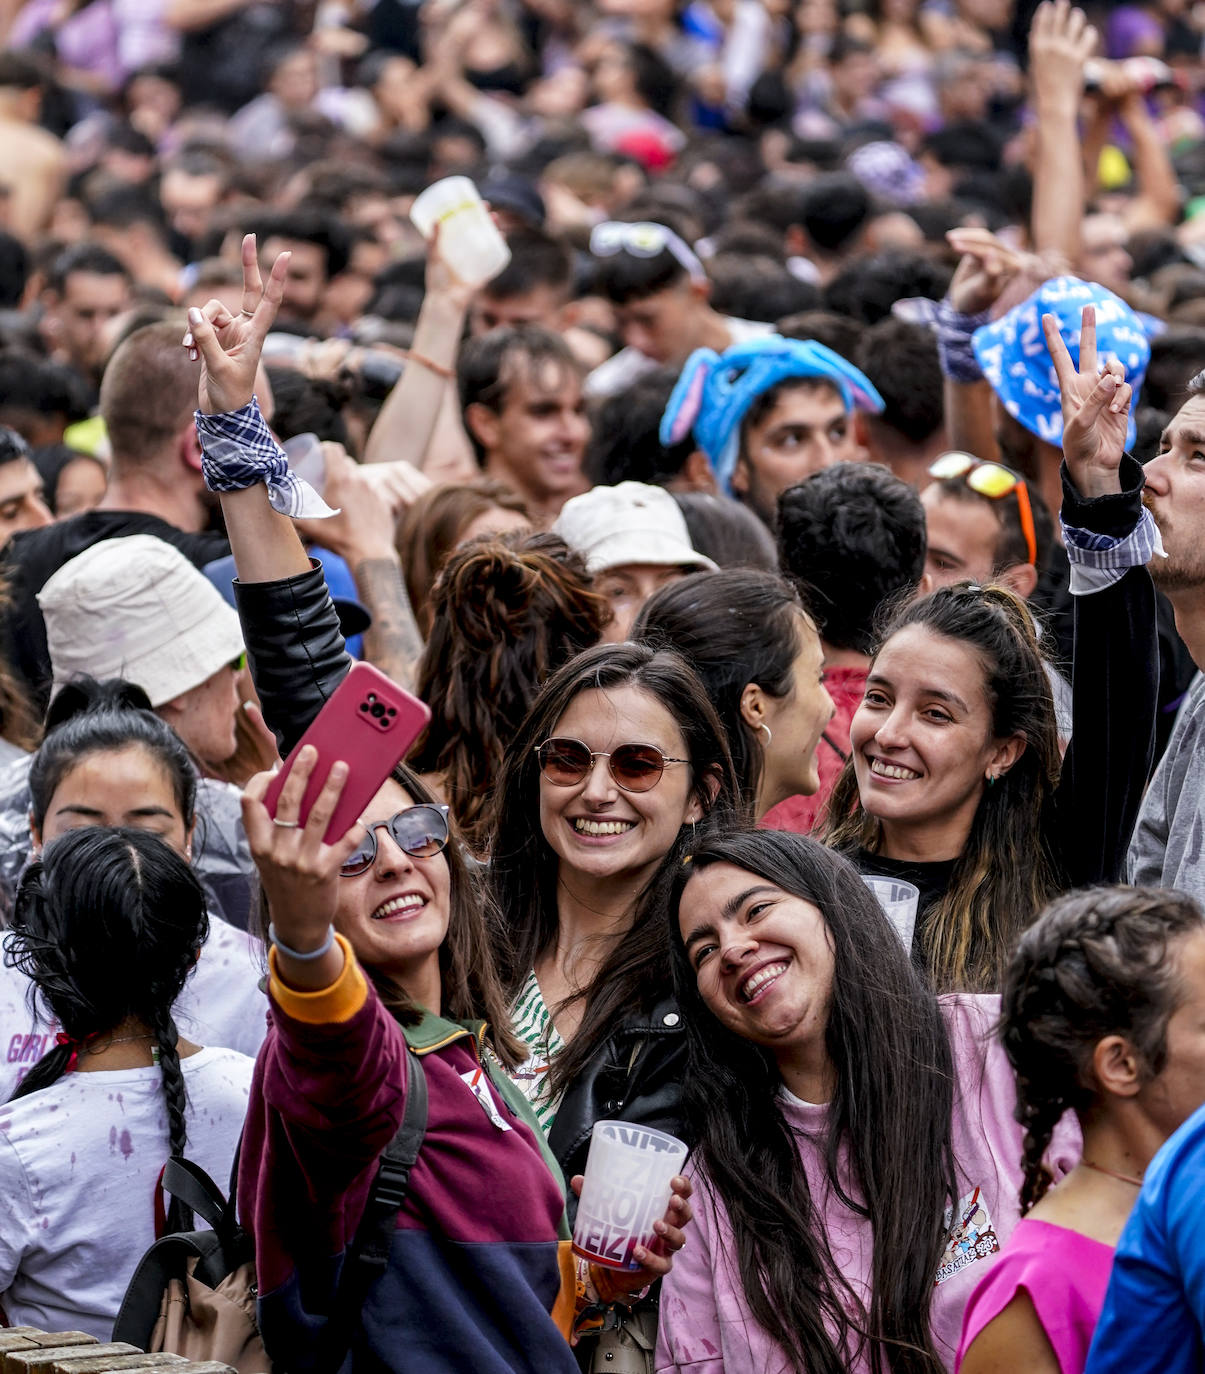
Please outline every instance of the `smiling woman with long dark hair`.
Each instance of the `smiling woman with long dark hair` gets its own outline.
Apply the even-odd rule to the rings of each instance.
[[[1021,1132],[1013,1118],[1015,1091],[1009,1065],[992,1036],[997,997],[932,994],[852,865],[812,840],[776,831],[731,831],[707,840],[670,881],[675,983],[687,1030],[686,1115],[697,1199],[695,1231],[663,1289],[657,1370],[717,1374],[842,1374],[889,1370],[894,1374],[937,1374],[952,1362],[964,1304],[975,1283],[1018,1220]],[[1062,1137],[1057,1172],[1071,1162]]]

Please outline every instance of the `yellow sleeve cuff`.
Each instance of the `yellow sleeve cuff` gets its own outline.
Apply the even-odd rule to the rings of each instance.
[[[327,988],[310,991],[302,991],[288,986],[280,978],[277,971],[277,952],[274,947],[269,950],[269,988],[273,999],[287,1016],[302,1023],[314,1025],[347,1022],[366,1004],[368,990],[367,982],[349,943],[343,936],[336,934],[334,939],[344,955],[343,968],[334,983]]]

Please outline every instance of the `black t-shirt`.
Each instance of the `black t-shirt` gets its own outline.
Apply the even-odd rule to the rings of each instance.
[[[858,848],[849,858],[861,874],[878,875],[914,884],[919,892],[918,906],[912,946],[913,961],[921,968],[926,968],[926,952],[923,948],[921,933],[925,912],[944,896],[949,886],[957,860],[922,862],[891,859],[863,848]]]
[[[44,621],[35,597],[52,575],[72,559],[103,540],[146,534],[175,546],[198,568],[230,553],[230,545],[222,534],[185,532],[154,515],[133,511],[91,510],[44,527],[15,534],[4,551],[0,568],[7,586],[8,604],[3,610],[3,644],[9,666],[28,689],[38,709],[44,709],[49,700],[51,673]]]

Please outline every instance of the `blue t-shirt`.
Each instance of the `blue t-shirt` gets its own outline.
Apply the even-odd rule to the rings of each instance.
[[[1205,1199],[1205,1109],[1201,1107],[1170,1137],[1148,1166],[1140,1196],[1121,1236],[1101,1317],[1089,1354],[1084,1374],[1198,1374],[1205,1369],[1205,1229],[1202,1225],[1202,1204]]]

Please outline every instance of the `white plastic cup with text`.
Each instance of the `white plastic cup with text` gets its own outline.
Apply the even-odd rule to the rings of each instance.
[[[649,1248],[657,1238],[653,1223],[664,1216],[672,1194],[671,1179],[682,1171],[687,1157],[687,1145],[673,1136],[651,1128],[617,1120],[599,1120],[594,1125],[573,1234],[573,1250],[593,1263],[619,1270],[636,1270],[641,1264],[632,1255],[638,1244]]]
[[[906,949],[911,951],[919,901],[919,890],[913,883],[879,875],[862,875],[865,884],[875,896],[900,937]]]
[[[451,176],[424,188],[411,207],[411,219],[424,238],[429,239],[436,224],[440,228],[439,252],[449,269],[466,285],[479,287],[496,276],[510,261],[510,250],[473,182],[465,176]]]

